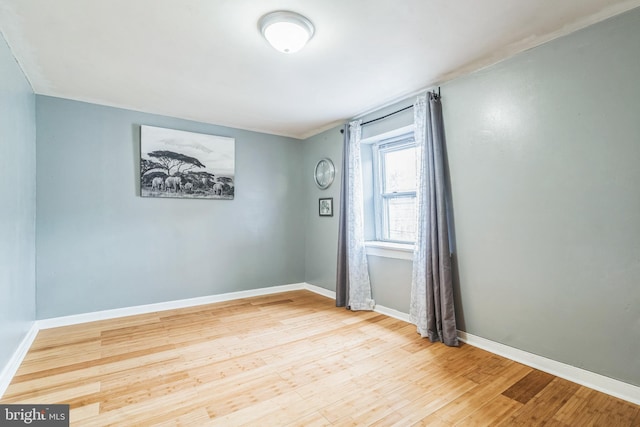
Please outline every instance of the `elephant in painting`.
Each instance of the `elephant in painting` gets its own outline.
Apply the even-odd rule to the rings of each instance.
[[[154,177],[152,181],[152,190],[162,190],[164,186],[164,181],[162,177]]]
[[[173,189],[173,192],[178,192],[181,187],[181,177],[170,176],[165,179],[165,190],[171,192]]]

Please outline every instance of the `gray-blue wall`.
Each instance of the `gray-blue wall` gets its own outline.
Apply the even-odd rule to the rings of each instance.
[[[458,327],[469,333],[640,386],[640,190],[640,85],[637,80],[640,75],[640,8],[531,50],[442,86],[443,106],[452,189],[457,251],[455,255]],[[375,302],[407,313],[412,262],[368,257]],[[319,221],[307,224],[307,255],[334,241]],[[336,269],[329,261],[335,259],[335,247],[332,254],[307,260],[307,281],[315,278],[308,272]],[[306,155],[317,156],[319,140],[307,140]],[[342,143],[336,129],[328,141],[334,151]],[[369,134],[384,132],[397,124],[380,122],[378,130],[368,129]],[[335,280],[324,279],[316,284],[335,290]],[[402,126],[403,118],[393,118]]]
[[[45,318],[300,282],[304,281],[304,234],[302,168],[303,146],[298,140],[38,95],[37,100],[37,279],[37,318]],[[142,124],[236,138],[236,193],[234,201],[139,198],[139,128]]]
[[[305,204],[305,281],[309,283],[335,291],[337,260],[338,214],[340,207],[340,184],[342,177],[342,136],[337,127],[305,140],[304,145],[304,168],[303,183],[306,195],[304,200]],[[313,174],[315,166],[319,160],[326,157],[333,161],[336,171],[334,182],[329,188],[322,190],[315,185]],[[334,217],[319,217],[319,198],[328,198],[333,198]]]
[[[467,332],[640,386],[640,101],[640,8],[442,86],[443,106],[450,164],[458,254],[460,326]]]
[[[0,33],[0,183],[0,239],[0,371],[4,368],[31,326],[35,318],[35,254],[36,164],[35,95]]]

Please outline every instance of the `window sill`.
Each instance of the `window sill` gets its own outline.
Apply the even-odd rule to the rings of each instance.
[[[407,260],[412,261],[413,257],[414,245],[410,244],[405,244],[377,241],[366,241],[365,244],[367,255],[390,258]]]

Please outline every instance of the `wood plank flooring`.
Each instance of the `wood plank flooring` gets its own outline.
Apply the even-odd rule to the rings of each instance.
[[[413,325],[372,312],[351,312],[334,307],[334,301],[304,290],[285,293],[39,331],[40,332],[0,403],[70,403],[72,426],[182,425],[187,426],[445,426],[528,425],[577,426],[640,426],[640,407],[464,344],[455,349],[419,338]]]

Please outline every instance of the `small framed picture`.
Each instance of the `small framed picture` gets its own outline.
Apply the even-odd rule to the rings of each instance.
[[[319,216],[333,216],[333,198],[320,198],[319,201]]]

